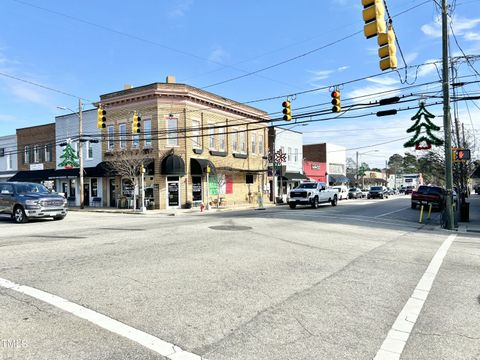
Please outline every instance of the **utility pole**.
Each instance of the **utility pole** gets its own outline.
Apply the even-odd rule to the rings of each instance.
[[[449,68],[448,39],[448,0],[442,0],[442,54],[443,100],[443,121],[445,140],[445,156],[446,188],[447,193],[446,206],[446,215],[447,219],[446,228],[450,230],[454,230],[454,215],[452,205],[452,198],[453,178],[452,171],[451,140],[451,129],[450,106],[449,83],[449,76],[448,72]]]
[[[356,186],[360,185],[358,184],[359,170],[359,162],[358,164],[359,158],[359,154],[357,150],[356,155]],[[362,188],[363,190],[363,187]]]
[[[272,138],[271,156],[272,162],[272,194],[273,204],[276,204],[276,174],[275,149],[276,131],[275,127],[272,126],[273,135]]]
[[[83,127],[82,106],[82,102],[80,98],[79,99],[78,103],[79,111],[78,115],[79,119],[79,176],[80,182],[79,186],[80,202],[80,209],[83,209],[85,204],[84,203],[84,176],[83,171],[84,173],[83,154],[83,137],[82,139],[83,131]]]

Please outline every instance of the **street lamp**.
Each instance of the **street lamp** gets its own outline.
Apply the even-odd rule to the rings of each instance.
[[[78,100],[78,113],[67,107],[62,107],[58,106],[57,108],[64,110],[68,110],[76,114],[79,120],[79,181],[80,209],[84,209],[84,179],[83,172],[84,168],[83,159],[83,144],[82,140],[83,128],[82,102],[80,98]]]
[[[356,177],[357,183],[358,185],[359,167],[359,155],[364,155],[373,152],[379,152],[379,150],[369,150],[369,151],[361,153],[360,154],[357,150],[356,155]],[[364,176],[362,176],[362,188],[364,188]]]

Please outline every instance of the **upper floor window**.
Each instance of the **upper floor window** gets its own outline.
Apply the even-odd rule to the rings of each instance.
[[[191,133],[192,145],[193,148],[201,148],[200,137],[200,121],[196,120],[192,120],[192,129]]]
[[[176,118],[170,117],[168,118],[167,119],[167,146],[177,146],[178,144],[178,119]]]
[[[215,129],[213,125],[211,124],[209,124],[208,132],[209,136],[209,149],[215,149]]]
[[[264,154],[264,146],[263,135],[259,135],[258,140],[259,154],[262,155]]]
[[[257,148],[256,139],[256,135],[253,131],[251,134],[251,145],[252,149],[251,150],[252,154],[255,154],[256,152],[256,146]]]
[[[295,148],[294,153],[294,162],[298,162],[298,158],[299,152],[298,148]]]
[[[132,136],[132,148],[139,148],[140,140],[140,136],[139,134],[135,134],[133,135]]]
[[[89,159],[93,159],[93,147],[90,141],[87,141],[86,144],[86,158]]]
[[[33,161],[34,163],[38,163],[41,162],[40,158],[40,154],[41,146],[39,145],[35,145],[34,148],[34,157]]]
[[[7,153],[6,155],[7,159],[6,164],[7,162],[7,170],[12,170],[13,166],[13,157],[11,153]]]
[[[240,150],[242,153],[246,153],[246,148],[245,133],[246,135],[245,131],[241,131],[239,135],[240,149]]]
[[[145,143],[144,146],[146,147],[150,147],[152,146],[151,127],[151,121],[152,120],[148,119],[143,122],[144,134]]]
[[[226,147],[226,146],[225,127],[222,127],[218,128],[218,135],[219,147],[219,151],[225,151]]]
[[[232,151],[234,152],[238,152],[238,134],[237,129],[232,129]]]
[[[52,152],[53,147],[52,144],[46,144],[45,147],[45,162],[52,162],[53,160],[53,150]]]
[[[126,147],[126,124],[120,124],[119,127],[120,144],[120,148],[123,149],[127,148]]]
[[[107,129],[108,137],[107,136],[108,141],[107,146],[107,150],[113,150],[114,148],[114,126],[110,125]]]
[[[287,153],[287,161],[289,162],[291,161],[292,149],[289,147],[288,146]]]
[[[30,146],[28,145],[27,144],[24,148],[24,164],[29,164],[30,162]]]

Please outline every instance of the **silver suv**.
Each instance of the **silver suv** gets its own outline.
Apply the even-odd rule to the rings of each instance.
[[[16,223],[22,223],[27,222],[31,218],[38,218],[53,217],[54,220],[61,220],[67,215],[66,200],[62,195],[51,193],[45,186],[36,183],[14,182],[2,182],[0,185],[0,214],[9,214]]]

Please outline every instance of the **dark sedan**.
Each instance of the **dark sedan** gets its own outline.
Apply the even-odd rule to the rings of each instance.
[[[387,188],[383,186],[372,186],[367,196],[368,199],[375,198],[379,198],[383,199],[384,198],[388,198],[388,195]]]

